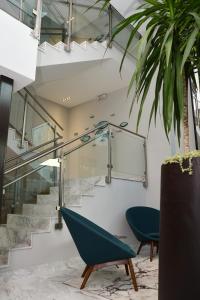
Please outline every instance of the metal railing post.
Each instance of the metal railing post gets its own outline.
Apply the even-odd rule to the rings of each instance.
[[[37,0],[37,4],[36,9],[33,9],[33,14],[36,16],[35,25],[34,29],[32,35],[33,33],[33,35],[36,39],[40,40],[41,26],[42,18],[42,14],[43,0]]]
[[[24,18],[23,14],[24,4],[24,0],[20,0],[20,10],[19,19],[22,23],[23,21],[23,16]]]
[[[59,191],[58,208],[57,206],[58,214],[58,223],[55,224],[55,229],[61,230],[63,227],[62,218],[60,210],[61,206],[62,208],[64,204],[64,163],[63,154],[61,154],[61,157],[59,159],[59,166],[60,164],[59,171]]]
[[[71,44],[72,28],[73,12],[73,0],[69,0],[68,16],[67,17],[66,23],[67,33],[66,31],[67,37],[65,41],[66,45],[65,50],[68,52],[72,51],[71,50]]]
[[[108,9],[109,19],[109,28],[108,43],[108,47],[111,48],[112,48],[112,30],[113,26],[112,17],[112,6],[110,5]]]
[[[58,179],[57,174],[57,168],[54,167],[53,173],[54,181],[54,186],[56,186],[57,182],[57,177]],[[56,136],[57,128],[55,124],[53,132],[54,138],[54,148],[55,148],[57,144]],[[54,159],[58,158],[57,157],[57,151],[54,151],[53,156]]]
[[[112,140],[111,142],[112,137],[112,133],[109,125],[108,130],[108,163],[107,165],[108,173],[105,179],[105,182],[108,184],[110,184],[112,179],[112,167],[113,169],[112,162]]]
[[[144,152],[145,164],[145,170],[144,174],[145,178],[145,183],[144,181],[143,185],[146,189],[148,186],[148,180],[147,165],[147,142],[145,137],[144,141],[144,145],[143,143],[144,148]]]
[[[27,99],[28,95],[26,93],[25,97],[24,102],[25,100],[24,108],[23,119],[22,132],[21,139],[20,143],[19,148],[23,149],[24,148],[24,144],[26,131],[27,113],[28,103]]]

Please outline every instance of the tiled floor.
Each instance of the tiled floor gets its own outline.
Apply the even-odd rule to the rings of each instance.
[[[0,271],[0,300],[7,300],[77,300],[104,299],[119,300],[157,300],[158,298],[157,292],[158,288],[158,260],[156,257],[152,263],[145,257],[138,257],[133,259],[139,290],[140,291],[135,292],[132,287],[129,277],[126,276],[123,265],[119,268],[113,267],[98,271],[92,274],[85,289],[81,291],[79,288],[81,280],[80,276],[84,266],[83,262],[78,258],[71,259],[71,262],[60,262],[32,267],[30,268],[13,271]]]

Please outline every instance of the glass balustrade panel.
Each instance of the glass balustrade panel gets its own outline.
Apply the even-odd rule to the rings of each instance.
[[[132,29],[132,27],[130,26],[126,26],[122,31],[115,36],[114,41],[120,48],[125,49],[131,33]],[[112,22],[113,34],[115,31],[116,27],[123,19],[123,18],[112,6]],[[139,38],[139,33],[132,41],[129,47],[128,52],[130,55],[135,56],[136,54],[136,46],[138,42]]]
[[[22,168],[24,170],[18,170],[10,174],[5,176],[5,182],[14,179],[20,178],[23,172],[26,173],[35,170],[35,172],[31,174],[4,188],[3,202],[4,206],[4,223],[6,223],[6,218],[7,214],[19,214],[32,215],[36,216],[36,213],[34,212],[35,206],[25,204],[52,204],[56,207],[57,204],[58,194],[51,194],[51,189],[58,185],[57,181],[58,177],[58,166],[54,166],[49,163],[49,159],[46,159],[47,165],[41,165],[37,163],[37,168],[35,162],[26,167]]]
[[[138,181],[145,181],[145,156],[144,139],[130,133],[128,133],[122,130],[113,128],[112,131],[112,139],[111,137],[112,145],[112,163],[113,167],[112,172],[112,177],[127,179]]]
[[[77,150],[76,150],[69,154],[64,157],[64,200],[66,206],[79,206],[84,196],[90,196],[93,194],[94,186],[100,184],[105,184],[105,177],[107,174],[108,152],[108,147],[107,130],[100,129],[93,134],[87,135],[82,138],[76,145]]]
[[[33,9],[37,8],[36,7],[36,0],[1,0],[0,3],[0,9],[4,10],[6,12],[10,15],[12,16],[26,25],[31,28],[34,28],[35,24],[35,16],[33,13]]]
[[[10,117],[10,121],[9,119],[10,124],[10,128],[14,130],[14,132],[10,132],[9,138],[10,138],[9,142],[12,142],[12,137],[14,142],[14,140],[18,141],[18,147],[20,144],[20,138],[22,134],[23,126],[23,118],[25,106],[24,98],[19,94],[17,93],[15,94],[13,94],[11,106]],[[12,134],[13,136],[10,135]]]
[[[100,12],[100,5],[93,6],[96,1],[86,1],[83,3],[77,0],[78,1],[74,1],[72,19],[72,40],[80,44],[86,41],[90,42],[90,43],[95,41],[102,42],[108,38],[109,28],[109,15],[107,10]]]

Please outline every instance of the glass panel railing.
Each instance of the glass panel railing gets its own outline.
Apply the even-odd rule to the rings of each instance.
[[[73,8],[72,25],[72,34],[71,41],[76,41],[77,43],[81,43],[85,41],[91,42],[96,41],[102,42],[103,41],[107,39],[109,31],[109,16],[108,11],[103,11],[105,12],[100,13],[100,8],[96,6],[92,7],[88,10],[87,9],[89,6],[95,3],[95,1],[91,1],[86,5],[81,5],[77,0],[74,4]]]
[[[24,210],[24,204],[37,204],[37,195],[42,194],[49,194],[50,188],[52,186],[57,185],[56,178],[57,169],[55,167],[45,166],[41,167],[41,169],[32,173],[30,172],[34,170],[34,167],[29,166],[28,170],[29,168],[30,175],[27,176],[4,188],[3,203],[4,201],[4,223],[6,223],[6,218],[7,214],[23,214]],[[20,178],[22,175],[22,170],[15,173],[16,178]],[[11,179],[11,177],[13,174],[8,177]]]
[[[113,128],[112,131],[111,148],[112,146],[112,177],[116,178],[120,178],[132,180],[145,182],[146,178],[146,175],[145,142],[144,138],[132,134],[124,131],[120,129]]]
[[[6,169],[23,161],[29,159],[34,156],[46,150],[51,148],[57,144],[61,143],[62,133],[63,129],[40,104],[40,103],[33,98],[30,93],[28,93],[24,90],[23,90],[13,95],[11,108],[10,121],[10,128],[8,138],[8,143],[6,159]]]
[[[69,206],[79,206],[84,196],[94,196],[94,187],[99,184],[111,183],[111,178],[118,178],[146,183],[146,138],[104,121],[103,123],[99,121],[99,126],[92,130],[90,130],[81,135],[54,148],[25,161],[20,161],[16,167],[11,167],[4,172],[5,207],[8,212],[22,211],[24,203],[33,203],[33,199],[37,199],[34,195],[42,193],[43,186],[52,187],[51,192],[55,201],[56,198],[56,205],[60,206],[64,205]],[[22,195],[21,190],[25,197],[21,197],[19,202],[16,195]],[[47,200],[51,202],[52,198],[50,195]],[[59,215],[59,225],[61,220]],[[38,181],[41,181],[42,187]]]
[[[47,42],[53,45],[61,41],[64,42],[66,37],[66,23],[68,12],[68,5],[66,2],[60,1],[52,1],[51,3],[44,1],[43,4],[42,20],[41,27],[41,35],[40,42],[42,43],[46,41]]]
[[[105,177],[107,173],[108,150],[107,129],[104,130],[98,130],[93,134],[83,137],[78,149],[69,154],[64,157],[64,201],[66,206],[73,205],[71,206],[76,206],[80,205],[81,198],[85,196],[91,196],[95,184],[97,184],[103,180],[105,181]],[[91,142],[88,142],[90,138]]]
[[[27,1],[21,0],[1,0],[0,3],[0,9],[4,10],[6,12],[13,17],[20,21],[26,25],[31,28],[34,28],[35,24],[35,17],[33,14],[33,9],[37,8],[36,7],[36,0],[25,0]]]
[[[132,29],[133,29],[132,26],[126,26],[122,31],[115,36],[114,41],[120,48],[125,49],[129,39]],[[123,19],[122,15],[113,7],[112,8],[112,24],[113,31],[114,33],[115,28]],[[138,37],[135,37],[129,47],[128,52],[130,54],[134,56],[135,52],[135,50],[138,40],[140,37],[139,32],[137,36]]]
[[[108,11],[105,11],[100,14],[101,5],[96,5],[92,8],[96,1],[94,0],[89,0],[84,2],[78,1],[73,1],[72,11],[71,9],[72,14],[70,15],[70,2],[59,1],[48,3],[44,2],[43,7],[41,35],[41,43],[46,41],[53,45],[61,41],[67,43],[68,38],[70,35],[70,42],[74,41],[78,43],[81,43],[86,41],[90,42],[97,41],[101,42],[107,39],[109,31],[109,15]]]

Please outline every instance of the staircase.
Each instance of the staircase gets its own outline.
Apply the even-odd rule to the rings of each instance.
[[[129,191],[127,198],[129,199],[128,206],[132,206],[132,195],[135,193],[139,195],[145,191],[143,184],[146,180],[145,173],[145,165],[144,138],[125,129],[113,124],[106,123],[86,132],[70,141],[67,141],[58,147],[48,150],[32,159],[18,164],[15,169],[20,173],[16,177],[19,184],[20,192],[19,203],[14,203],[12,213],[8,213],[14,198],[14,194],[9,195],[9,191],[6,187],[6,193],[4,197],[5,204],[4,209],[7,208],[7,223],[0,225],[0,268],[9,267],[20,266],[20,259],[26,260],[26,265],[33,264],[32,259],[37,259],[36,264],[47,260],[40,254],[40,247],[45,247],[44,241],[46,240],[51,252],[51,258],[58,259],[60,250],[65,255],[63,242],[66,228],[54,231],[61,228],[59,211],[56,211],[56,206],[65,206],[84,214],[90,212],[90,218],[94,217],[94,211],[97,210],[100,220],[105,222],[107,217],[107,226],[110,226],[110,216],[114,215],[114,229],[112,228],[114,234],[124,234],[121,228],[124,222],[117,220],[123,217],[124,209],[124,195]],[[59,160],[59,168],[56,166],[58,181],[56,186],[36,171],[32,174],[26,173],[26,169],[30,168],[30,164],[34,163],[36,167],[41,165],[41,161],[45,162],[46,172],[50,178],[50,173],[52,169],[47,163],[47,153],[54,153],[56,149]],[[111,183],[111,177],[118,178],[115,184],[105,184],[105,177],[106,173],[106,183]],[[137,163],[131,164],[133,150]],[[86,142],[81,138],[90,134],[90,140]],[[67,237],[69,252],[71,248],[69,234]],[[111,209],[110,214],[103,216],[104,211]],[[14,170],[12,169],[4,175],[9,176]],[[24,254],[30,249],[30,258]],[[11,175],[11,187],[15,185]],[[125,156],[127,164],[121,164],[124,160]],[[19,177],[25,172],[25,178]],[[94,139],[96,147],[92,147]],[[129,140],[129,148],[125,147]],[[95,213],[95,221],[99,220]],[[38,245],[36,238],[41,241]],[[36,194],[36,199],[33,198],[35,192]],[[107,147],[111,143],[113,147]],[[113,169],[109,168],[113,163]],[[139,196],[137,201],[141,203]],[[56,249],[54,253],[54,246]]]
[[[18,251],[28,249],[32,249],[32,234],[50,234],[52,230],[52,222],[54,223],[58,213],[55,208],[58,204],[58,187],[50,187],[50,194],[38,194],[36,204],[24,204],[22,215],[16,214],[9,214],[7,218],[7,225],[0,225],[0,268],[9,267],[9,254],[11,250]],[[95,187],[105,187],[105,177],[84,178],[86,179],[70,180],[65,187],[65,205],[72,209],[77,208],[82,206],[85,197],[95,197]]]

